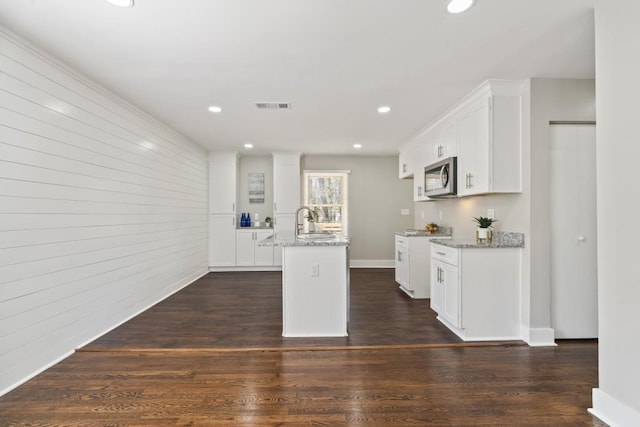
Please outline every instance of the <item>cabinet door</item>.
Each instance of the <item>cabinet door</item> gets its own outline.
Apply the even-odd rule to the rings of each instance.
[[[430,306],[436,313],[441,314],[443,310],[442,311],[442,306],[444,297],[443,293],[442,272],[441,274],[442,267],[444,263],[431,259],[430,278]]]
[[[460,283],[458,275],[458,267],[445,263],[440,263],[440,273],[442,286],[442,294],[443,298],[442,305],[442,311],[439,313],[443,318],[456,327],[461,327],[460,304]]]
[[[399,158],[399,178],[402,179],[407,178],[411,178],[413,174],[413,169],[411,166],[411,146],[406,146],[400,151]]]
[[[221,266],[234,266],[236,262],[236,231],[235,214],[229,214],[225,215],[209,215],[209,265],[214,267]]]
[[[288,154],[274,154],[274,168],[273,172],[274,192],[274,213],[294,213],[301,206],[300,191],[300,159],[299,154]]]
[[[439,160],[449,157],[457,156],[457,134],[458,126],[457,121],[454,117],[443,123],[440,135],[440,142],[441,148],[436,147],[436,152]]]
[[[489,189],[489,117],[490,111],[489,107],[490,97],[483,97],[461,113],[458,125],[459,134],[458,153],[458,195],[468,195],[486,193]]]
[[[254,233],[254,242],[255,246],[254,251],[254,264],[258,266],[274,266],[274,247],[270,246],[258,246],[259,242],[267,238],[274,233],[270,230],[255,230]]]
[[[236,203],[237,160],[235,153],[212,153],[209,158],[209,212],[214,214],[223,213],[235,213]]]
[[[254,231],[250,230],[236,230],[236,265],[241,266],[250,266],[254,265]]]
[[[400,244],[396,244],[395,251],[396,249],[395,264],[395,281],[406,288],[410,290],[409,283],[409,254],[408,247]]]

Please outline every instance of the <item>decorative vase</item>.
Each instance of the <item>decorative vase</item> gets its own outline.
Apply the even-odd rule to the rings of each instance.
[[[479,243],[484,243],[488,244],[492,242],[492,229],[490,228],[477,228],[476,231],[476,242]]]

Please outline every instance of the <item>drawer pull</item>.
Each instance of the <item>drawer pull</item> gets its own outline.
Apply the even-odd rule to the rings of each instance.
[[[446,253],[441,252],[437,251],[436,254],[443,256],[446,256]]]

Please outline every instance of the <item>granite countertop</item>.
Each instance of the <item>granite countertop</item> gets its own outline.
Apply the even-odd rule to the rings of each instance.
[[[273,230],[273,227],[267,227],[266,225],[262,224],[258,227],[253,226],[247,227],[243,227],[237,226],[236,229],[239,230]]]
[[[524,248],[524,233],[507,232],[493,231],[493,238],[491,243],[478,243],[473,239],[441,239],[443,240],[436,239],[430,241],[433,243],[454,248]]]
[[[436,232],[428,232],[423,229],[408,229],[400,232],[396,232],[395,235],[399,236],[408,237],[448,237],[452,236],[452,227],[440,226]]]
[[[344,236],[340,234],[329,234],[326,239],[318,240],[307,240],[299,238],[296,238],[293,232],[279,232],[257,243],[258,246],[348,246],[350,243],[350,238]]]

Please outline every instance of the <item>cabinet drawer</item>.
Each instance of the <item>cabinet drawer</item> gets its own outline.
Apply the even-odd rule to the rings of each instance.
[[[432,243],[431,246],[431,257],[442,261],[454,266],[458,265],[459,254],[459,250],[455,248],[448,247]]]
[[[404,236],[400,236],[396,235],[395,237],[395,241],[396,245],[407,246],[408,246],[408,238]]]

